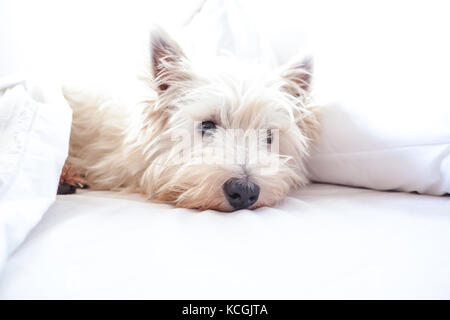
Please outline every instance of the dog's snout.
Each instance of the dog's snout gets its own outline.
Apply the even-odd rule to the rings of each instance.
[[[232,178],[227,180],[223,186],[225,196],[232,207],[237,210],[242,209],[248,208],[253,205],[257,201],[259,196],[260,190],[259,186],[245,179]]]

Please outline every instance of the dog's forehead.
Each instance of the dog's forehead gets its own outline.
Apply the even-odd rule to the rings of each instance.
[[[208,100],[211,101],[205,107],[205,112],[211,112],[216,120],[224,126],[228,128],[263,128],[283,126],[283,122],[289,121],[290,117],[289,110],[291,107],[284,97],[283,93],[275,88],[270,86],[267,82],[263,82],[261,78],[250,77],[246,78],[228,77],[223,77],[221,82],[212,85],[216,85],[217,89]]]
[[[237,94],[234,98],[226,107],[228,108],[226,115],[227,126],[231,128],[250,128],[267,127],[277,116],[280,111],[276,108],[276,101],[273,101],[272,97],[264,93],[263,90],[258,91],[251,88],[248,88],[243,90],[240,94]]]
[[[280,86],[277,82],[280,78],[273,69],[255,64],[251,64],[225,59],[221,63],[203,64],[189,89],[186,93],[188,98],[184,107],[194,121],[213,120],[222,126],[228,128],[267,128],[272,127],[276,128],[285,127],[292,119],[292,111],[296,106],[287,98],[286,93],[280,90]]]

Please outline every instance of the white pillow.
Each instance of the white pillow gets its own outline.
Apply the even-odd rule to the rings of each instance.
[[[264,2],[251,0],[243,2],[211,0],[204,6],[188,25],[198,51],[210,51],[209,46],[219,53],[227,50],[243,58],[258,58],[273,65],[283,64],[299,53],[312,54],[315,62],[313,93],[318,104],[322,106],[322,136],[313,153],[309,164],[310,178],[315,181],[387,190],[414,191],[435,195],[450,193],[450,96],[448,92],[448,76],[450,72],[450,42],[446,41],[450,27],[450,21],[446,16],[446,4],[430,6],[427,2],[378,1],[369,5],[358,1],[316,1],[312,2],[270,1]],[[236,30],[234,21],[244,21]],[[218,16],[214,24],[207,17]],[[251,46],[244,50],[240,46]]]
[[[395,112],[387,113],[390,117],[386,120],[383,112],[364,112],[362,115],[336,104],[323,106],[321,118],[322,128],[321,136],[314,149],[308,164],[310,178],[315,181],[370,188],[380,190],[395,190],[436,195],[443,195],[450,192],[450,133],[448,128],[439,128],[438,119],[434,122],[428,122],[425,117],[414,119],[412,111],[408,116],[407,124],[401,114],[395,116]]]
[[[0,270],[8,256],[21,243],[28,233],[37,223],[45,212],[55,199],[62,167],[67,156],[71,122],[71,110],[61,95],[60,90],[53,87],[46,90],[42,90],[26,81],[9,77],[0,79]]]

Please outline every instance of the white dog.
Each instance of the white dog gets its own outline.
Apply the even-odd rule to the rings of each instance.
[[[86,183],[91,189],[118,190],[141,193],[150,199],[189,208],[228,211],[274,205],[284,198],[289,191],[308,183],[304,163],[319,127],[316,109],[310,105],[311,62],[307,60],[290,64],[276,71],[267,71],[261,66],[240,63],[231,58],[221,59],[209,66],[203,60],[197,68],[185,55],[178,45],[161,30],[156,28],[151,34],[150,63],[145,81],[149,94],[138,103],[126,106],[110,97],[66,88],[63,93],[74,111],[69,156],[61,182],[73,184]],[[231,130],[243,133],[244,137],[257,137],[256,149],[250,147],[251,143],[246,139],[229,144],[229,134]],[[256,152],[256,157],[251,162],[252,154]]]

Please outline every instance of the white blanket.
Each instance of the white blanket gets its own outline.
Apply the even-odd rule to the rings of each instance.
[[[71,111],[67,104],[62,99],[62,95],[52,86],[48,89],[43,90],[20,77],[10,77],[0,79],[0,271],[8,256],[23,240],[31,229],[36,225],[48,208],[54,201],[59,180],[59,176],[67,154],[71,120]]]
[[[122,195],[110,192],[83,191],[76,195],[60,196],[22,246],[9,260],[0,279],[0,298],[192,298],[215,299],[347,298],[450,298],[450,214],[450,198],[392,192],[385,192],[328,185],[310,185],[305,189],[293,194],[277,207],[225,214],[212,211],[198,212],[150,202],[137,195]]]

